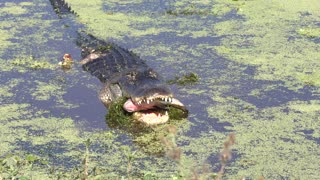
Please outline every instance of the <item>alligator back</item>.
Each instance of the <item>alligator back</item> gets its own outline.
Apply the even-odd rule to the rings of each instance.
[[[83,65],[83,69],[91,73],[92,75],[97,77],[101,82],[105,82],[114,80],[122,73],[130,71],[132,69],[139,69],[143,68],[148,69],[148,67],[144,61],[132,52],[129,51],[115,44],[106,42],[98,39],[91,35],[85,34],[80,38],[82,42],[78,43],[83,47],[82,52],[82,57],[84,58],[81,62]]]
[[[63,0],[50,0],[52,6],[57,15],[61,18],[62,15],[67,14],[71,14],[69,13],[75,14],[71,9],[69,5]]]
[[[82,59],[81,64],[83,64],[83,69],[89,72],[93,75],[97,77],[100,81],[105,82],[109,81],[115,78],[119,73],[130,69],[141,68],[148,68],[144,61],[137,56],[133,53],[125,49],[118,46],[118,45],[101,40],[91,35],[84,32],[78,32],[78,36],[76,41],[77,45],[82,48]],[[58,15],[60,17],[64,15],[64,19],[68,18],[72,18],[77,15],[64,0],[50,0],[54,10]],[[71,16],[67,17],[69,13]]]

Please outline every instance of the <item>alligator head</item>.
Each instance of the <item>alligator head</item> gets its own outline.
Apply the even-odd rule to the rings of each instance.
[[[178,100],[173,97],[173,94],[169,87],[165,84],[161,76],[151,68],[146,69],[144,68],[136,68],[129,70],[125,71],[120,78],[113,82],[113,86],[118,85],[122,92],[122,96],[127,98],[127,101],[123,105],[124,109],[129,112],[135,112],[134,117],[138,120],[148,124],[158,124],[167,122],[169,118],[168,113],[168,106],[173,106],[180,109],[186,111],[184,105]]]
[[[84,58],[81,62],[85,70],[98,77],[103,82],[105,82],[105,86],[100,92],[100,99],[106,107],[119,98],[124,96],[127,100],[123,105],[124,110],[128,112],[132,112],[134,119],[150,125],[165,123],[169,120],[168,110],[170,106],[176,108],[180,109],[187,114],[187,110],[183,104],[178,99],[174,98],[171,90],[165,83],[163,79],[159,74],[149,67],[140,59],[131,53],[117,46],[113,45],[108,48],[103,48],[99,50],[95,49],[86,48],[83,50]]]

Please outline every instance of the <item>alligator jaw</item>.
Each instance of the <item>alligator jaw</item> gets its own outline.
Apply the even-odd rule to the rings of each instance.
[[[123,107],[126,111],[130,112],[134,112],[133,117],[134,119],[149,125],[153,125],[166,123],[169,119],[168,111],[166,109],[167,106],[171,106],[180,109],[184,111],[187,111],[184,105],[177,99],[170,97],[162,97],[160,98],[148,99],[140,100],[136,102],[131,99],[129,99],[124,103]]]
[[[153,125],[162,124],[166,123],[169,119],[169,117],[167,112],[167,110],[165,114],[163,114],[159,112],[152,110],[148,111],[142,112],[141,111],[135,112],[133,114],[133,119],[134,119],[148,125]]]

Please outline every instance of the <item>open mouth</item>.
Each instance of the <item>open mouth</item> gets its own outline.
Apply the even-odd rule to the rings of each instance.
[[[165,111],[165,113],[158,111],[154,109],[153,110],[139,111],[133,113],[133,119],[134,119],[143,123],[150,125],[154,125],[166,123],[169,119],[168,111]]]
[[[168,97],[160,96],[161,97],[149,98],[136,98],[135,100],[131,99],[129,99],[124,103],[123,108],[128,112],[133,112],[133,118],[136,120],[149,125],[153,125],[166,123],[169,119],[169,107],[174,107],[180,109],[184,111],[187,111],[183,104],[178,100],[172,97]]]

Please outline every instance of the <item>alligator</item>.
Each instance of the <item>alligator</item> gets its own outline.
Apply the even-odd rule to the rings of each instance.
[[[124,110],[133,114],[134,119],[143,123],[150,125],[161,124],[167,122],[169,119],[168,111],[170,106],[181,110],[187,115],[188,111],[182,103],[178,99],[174,98],[173,94],[170,88],[159,74],[151,68],[138,56],[132,52],[115,44],[101,40],[89,34],[79,32],[79,36],[77,44],[81,46],[82,50],[81,55],[83,59],[80,62],[84,70],[89,72],[100,80],[104,85],[99,94],[100,101],[108,108],[113,102],[115,102],[121,98],[126,98],[123,108]],[[64,12],[68,9],[71,13],[70,7],[62,0],[51,0],[51,4],[53,5],[56,12]]]

